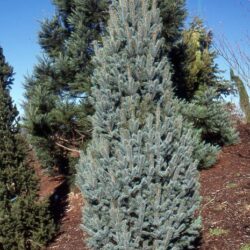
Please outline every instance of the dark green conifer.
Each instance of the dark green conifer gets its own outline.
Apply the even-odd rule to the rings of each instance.
[[[165,40],[163,47],[165,48],[164,53],[166,53],[171,54],[171,53],[180,40],[182,35],[182,31],[184,30],[184,22],[187,15],[186,5],[185,7],[186,1],[184,0],[162,0],[158,2],[159,7],[163,25],[162,31],[162,35]]]
[[[93,110],[86,100],[90,90],[90,77],[92,70],[90,59],[93,52],[93,40],[99,39],[104,30],[107,15],[108,1],[73,0],[69,1],[61,0],[55,0],[56,14],[51,20],[45,20],[42,25],[41,31],[39,34],[39,42],[44,52],[44,58],[39,61],[31,77],[27,77],[25,86],[26,90],[25,115],[25,125],[30,136],[30,141],[35,148],[38,157],[42,162],[45,167],[51,167],[59,162],[67,162],[72,154],[78,153],[79,149],[84,147],[85,142],[91,137],[91,126],[87,117]]]
[[[9,93],[13,80],[13,70],[5,60],[2,48],[0,48],[0,136],[1,140],[0,147],[0,232],[0,249],[8,250],[11,249],[21,250],[38,249],[52,237],[54,232],[54,225],[48,211],[48,203],[39,200],[37,195],[38,187],[34,172],[27,164],[26,159],[25,145],[27,151],[27,145],[24,144],[19,131],[18,120],[18,112],[12,101]]]

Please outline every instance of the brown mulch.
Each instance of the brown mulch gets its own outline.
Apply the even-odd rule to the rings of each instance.
[[[74,191],[76,192],[70,192],[68,195],[68,205],[63,218],[61,222],[61,225],[58,236],[56,238],[46,249],[49,250],[87,250],[87,249],[84,244],[83,240],[84,238],[84,234],[82,230],[80,229],[81,215],[83,200],[79,191]]]
[[[241,140],[239,144],[223,148],[216,165],[210,169],[202,171],[200,176],[201,184],[201,194],[203,198],[201,213],[203,222],[202,241],[201,250],[238,250],[247,244],[250,244],[250,126],[240,124],[239,129]]]
[[[63,176],[56,176],[54,177],[43,171],[40,165],[31,152],[30,165],[34,168],[40,183],[39,191],[39,195],[40,199],[49,198],[51,202],[52,206],[51,210],[53,215],[56,222],[60,224],[59,230],[56,236],[53,240],[44,250],[83,250],[87,249],[84,245],[83,241],[84,235],[82,231],[79,226],[81,219],[81,211],[83,204],[83,200],[79,191],[80,190],[74,189],[71,193]]]
[[[239,128],[241,140],[239,144],[233,146],[225,147],[219,155],[217,164],[211,169],[201,171],[201,194],[203,198],[201,209],[201,214],[203,222],[203,226],[201,244],[197,249],[202,250],[240,250],[245,245],[250,243],[250,125],[240,125]],[[88,250],[83,242],[84,235],[79,227],[81,219],[81,208],[84,203],[78,190],[65,194],[65,209],[60,220],[61,225],[58,235],[50,245],[45,249],[50,250],[68,249],[75,250]],[[42,197],[52,195],[63,183],[63,177],[49,177],[38,170],[38,174],[41,182],[40,194]]]

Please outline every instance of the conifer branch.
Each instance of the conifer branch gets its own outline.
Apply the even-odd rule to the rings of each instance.
[[[76,149],[72,149],[65,146],[57,142],[54,143],[57,145],[57,146],[62,148],[68,151],[75,152],[79,154],[80,154],[80,151]]]

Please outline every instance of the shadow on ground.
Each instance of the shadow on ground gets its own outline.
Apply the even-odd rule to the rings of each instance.
[[[69,185],[67,181],[65,179],[59,186],[55,188],[54,193],[50,196],[49,200],[50,204],[50,209],[53,219],[58,227],[61,222],[61,221],[65,214],[68,204],[68,195],[70,191]]]

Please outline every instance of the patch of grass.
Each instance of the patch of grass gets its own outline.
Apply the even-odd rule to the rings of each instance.
[[[210,196],[204,196],[203,199],[204,202],[207,202],[211,200],[213,198]]]
[[[242,250],[250,250],[250,244],[246,244],[244,245],[239,249]]]
[[[218,227],[219,228],[213,228],[209,230],[210,235],[213,236],[219,236],[224,235],[228,233],[228,230],[223,229]]]
[[[226,186],[226,188],[233,188],[237,187],[237,184],[235,183],[228,183]]]
[[[214,208],[214,210],[219,211],[221,211],[225,209],[227,205],[224,203],[222,203],[218,205]]]
[[[250,204],[246,204],[245,207],[247,211],[250,211]],[[249,245],[250,245],[250,244],[249,243]]]

